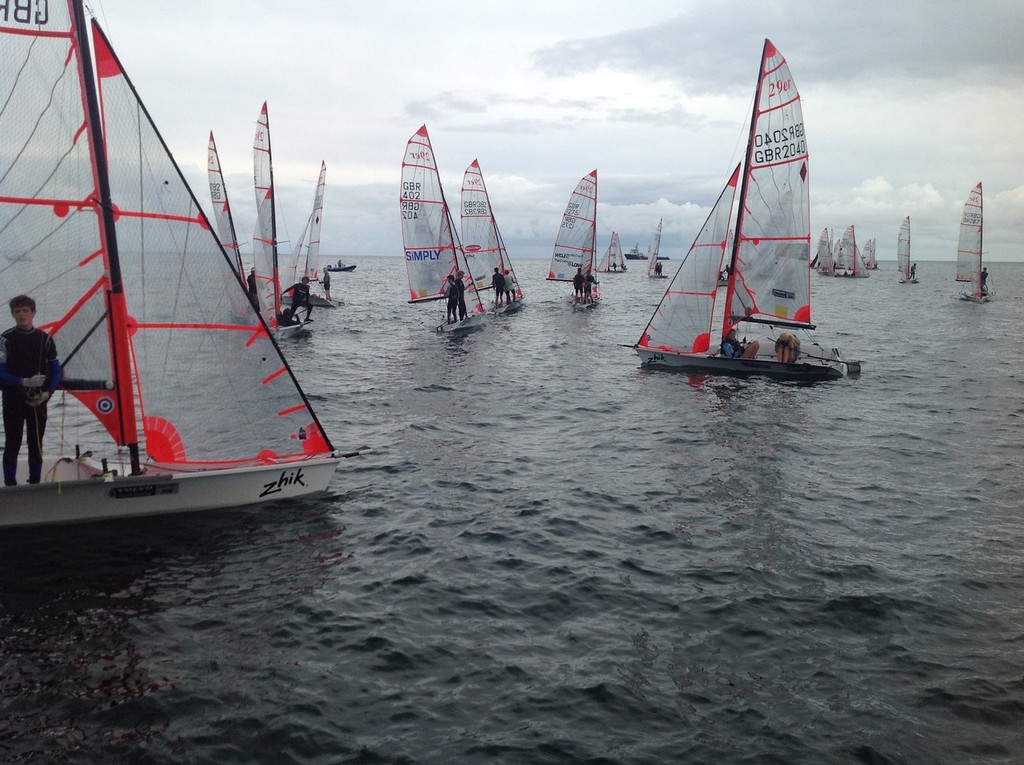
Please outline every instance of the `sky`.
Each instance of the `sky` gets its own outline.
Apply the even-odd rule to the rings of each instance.
[[[1024,6],[1019,0],[924,0],[836,2],[832,0],[630,0],[474,0],[307,0],[303,2],[176,0],[172,3],[87,0],[198,198],[211,213],[206,172],[208,134],[214,132],[243,253],[250,253],[255,220],[251,146],[261,104],[268,102],[281,244],[299,237],[312,205],[321,159],[327,166],[321,252],[325,261],[363,255],[402,256],[398,189],[406,143],[421,125],[427,125],[446,195],[457,211],[462,175],[473,159],[479,160],[499,227],[512,258],[549,258],[568,197],[582,176],[598,169],[598,250],[617,230],[625,248],[649,246],[659,219],[665,219],[660,252],[676,261],[684,255],[735,165],[742,159],[763,41],[769,37],[786,58],[802,98],[810,159],[812,243],[822,228],[856,227],[858,245],[875,236],[879,260],[894,260],[899,224],[910,215],[913,260],[955,261],[960,216],[966,196],[979,180],[985,187],[985,262],[1024,261]]]

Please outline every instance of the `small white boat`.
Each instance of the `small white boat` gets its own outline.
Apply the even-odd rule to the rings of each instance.
[[[622,250],[618,233],[613,231],[611,237],[608,249],[598,264],[596,270],[601,273],[611,274],[624,272],[627,270],[625,261]]]
[[[970,193],[963,208],[958,245],[956,281],[967,282],[967,289],[960,293],[960,299],[977,303],[987,303],[994,298],[987,282],[988,274],[982,263],[983,223],[983,184],[979,182]]]
[[[352,264],[346,264],[339,260],[336,263],[327,265],[324,268],[325,271],[336,272],[351,272],[356,269],[356,265]]]
[[[663,218],[660,218],[657,226],[652,244],[647,259],[647,264],[646,273],[649,278],[667,278],[667,274],[663,274],[663,268],[659,259],[660,243],[663,225]]]
[[[912,267],[911,262],[911,235],[910,216],[907,216],[901,225],[898,236],[897,249],[897,259],[898,271],[900,275],[899,283],[918,283],[916,276],[916,266]]]
[[[547,280],[571,285],[579,272],[585,279],[593,274],[595,263],[597,197],[597,169],[581,179],[570,196],[556,238]],[[596,306],[601,301],[596,280],[591,282],[590,298],[580,299],[574,290],[572,295],[567,296],[567,300],[574,310],[582,310]]]

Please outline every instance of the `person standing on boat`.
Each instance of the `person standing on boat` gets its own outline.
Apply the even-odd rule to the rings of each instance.
[[[505,269],[503,274],[505,282],[506,296],[506,305],[511,305],[516,300],[518,289],[518,285],[514,278],[514,276],[509,269]]]
[[[310,303],[310,291],[309,284],[310,280],[308,276],[303,276],[300,282],[298,282],[285,291],[285,294],[291,293],[291,315],[295,322],[299,320],[295,313],[301,308],[306,308],[306,321],[311,321],[310,316],[312,307]]]
[[[585,278],[582,272],[582,267],[579,267],[573,278],[574,294],[574,303],[579,302],[583,299]]]
[[[322,277],[321,282],[326,300],[331,301],[330,286],[330,279],[329,272],[325,270]]]
[[[775,350],[778,361],[784,363],[795,363],[799,357],[800,349],[800,341],[794,334],[787,332],[781,332],[778,336],[775,343]]]
[[[259,311],[259,303],[257,283],[256,279],[255,268],[252,267],[246,281],[249,298],[252,304]]]
[[[916,277],[916,263],[915,263],[911,265],[911,266],[909,274],[911,279],[915,279]]]
[[[444,288],[444,294],[447,300],[446,311],[446,319],[447,323],[452,323],[457,320],[458,312],[458,294],[454,275],[448,274]]]
[[[506,288],[505,276],[501,272],[498,266],[495,266],[491,281],[495,297],[495,308],[501,306],[505,296]]]
[[[987,267],[983,267],[982,271],[980,275],[980,293],[983,297],[988,295],[987,281],[988,275]]]
[[[588,303],[592,302],[593,286],[598,283],[592,272],[588,271],[584,280],[584,302]]]
[[[17,460],[25,430],[28,437],[28,483],[40,483],[42,470],[42,443],[47,417],[46,404],[60,380],[62,372],[53,340],[47,333],[33,326],[36,310],[35,300],[26,295],[18,295],[8,302],[16,325],[0,335],[0,382],[5,440],[2,462],[5,486],[16,486]]]
[[[736,327],[732,327],[724,338],[721,344],[721,355],[728,358],[737,358],[750,359],[755,357],[759,349],[759,341],[755,340],[748,343],[744,343],[738,340]]]
[[[466,286],[464,280],[465,272],[461,270],[456,272],[455,284],[457,297],[459,320],[465,319],[468,314],[465,297]]]
[[[660,261],[656,261],[654,267],[654,272],[656,276],[662,276],[662,265]]]

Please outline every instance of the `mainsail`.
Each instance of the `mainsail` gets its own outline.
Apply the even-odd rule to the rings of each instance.
[[[897,245],[897,253],[898,269],[901,281],[909,282],[911,278],[910,270],[911,268],[911,242],[910,215],[904,219],[899,231]]]
[[[581,179],[569,199],[557,234],[547,280],[552,281],[571,282],[580,267],[584,275],[593,271],[596,239],[597,183],[597,169]]]
[[[318,271],[323,205],[325,187],[326,165],[323,160],[321,167],[311,212],[300,236],[293,255],[292,261],[288,267],[280,269],[282,287],[286,289],[304,277],[315,279]]]
[[[276,325],[278,316],[281,312],[281,289],[278,254],[271,141],[267,105],[264,101],[257,122],[257,128],[254,138],[254,181],[257,215],[257,229],[253,239],[254,261],[261,313],[265,321],[272,326]]]
[[[653,242],[648,253],[648,259],[646,272],[647,276],[652,277],[656,275],[656,269],[660,248],[660,243],[663,224],[663,218],[660,218],[655,233]]]
[[[234,257],[236,269],[244,281],[246,275],[242,262],[226,187],[212,130],[209,135],[208,156],[208,175],[211,197],[219,240],[223,248]]]
[[[609,246],[597,267],[597,271],[604,273],[622,271],[626,269],[624,256],[622,250],[618,233],[613,231],[611,235]]]
[[[770,41],[765,39],[753,109],[725,302],[724,331],[742,319],[810,327],[810,241],[808,156],[800,96],[785,59]]]
[[[511,282],[518,285],[518,280],[496,223],[486,187],[478,161],[474,159],[464,173],[461,195],[462,208],[461,213],[462,243],[467,262],[472,262],[472,271],[477,290],[490,289],[493,271],[497,267],[503,274],[507,271]],[[521,288],[517,288],[517,299],[522,297]]]
[[[447,276],[463,270],[469,313],[484,313],[471,271],[458,241],[444,194],[426,127],[424,125],[409,139],[403,160],[400,205],[404,250],[409,287],[409,302],[424,302],[443,298]]]
[[[817,262],[817,269],[822,275],[834,276],[835,272],[835,267],[832,254],[833,247],[832,242],[832,231],[826,227],[822,231],[819,237],[817,251],[815,259]]]
[[[956,281],[972,282],[972,294],[981,297],[980,277],[982,266],[983,212],[983,197],[982,184],[980,181],[971,191],[964,205],[960,225],[957,255]]]

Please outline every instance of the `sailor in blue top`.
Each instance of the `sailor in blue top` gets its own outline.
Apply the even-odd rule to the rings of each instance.
[[[728,358],[740,358],[749,359],[755,357],[759,349],[759,341],[755,340],[747,344],[742,343],[738,340],[736,327],[732,327],[723,339],[721,346],[721,355]]]
[[[42,468],[42,443],[47,417],[46,403],[60,382],[62,371],[53,340],[47,333],[32,326],[37,309],[35,301],[27,295],[18,295],[10,300],[9,306],[16,323],[14,327],[0,334],[0,376],[5,442],[2,462],[5,486],[16,486],[17,459],[26,428],[28,437],[28,483],[40,483]]]

